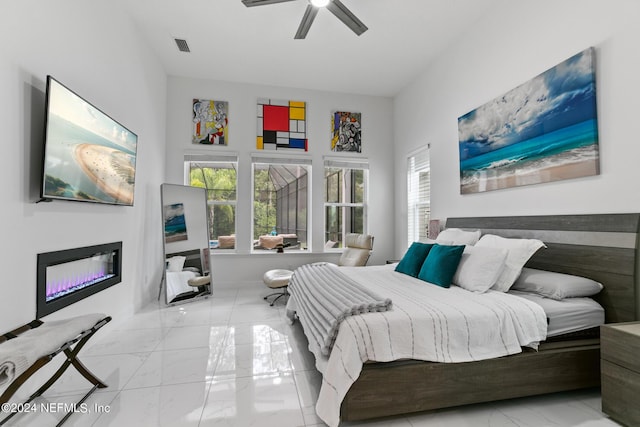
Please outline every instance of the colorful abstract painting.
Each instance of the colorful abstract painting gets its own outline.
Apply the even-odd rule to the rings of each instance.
[[[200,99],[193,99],[193,133],[192,142],[196,144],[221,145],[228,145],[228,102]]]
[[[264,150],[292,150],[297,151],[301,150],[308,151],[308,141],[306,135],[306,103],[299,101],[288,101],[260,98],[257,104],[257,149]]]
[[[361,113],[341,112],[333,112],[332,119],[332,129],[331,150],[338,152],[346,151],[349,152],[361,152]]]
[[[175,203],[177,204],[165,205],[164,208],[164,220],[165,242],[168,243],[185,240],[188,240],[187,228],[184,213],[184,203]]]
[[[529,81],[484,105],[458,118],[460,166],[460,193],[465,194],[595,175],[599,174],[599,156],[594,63],[594,50],[590,47]]]

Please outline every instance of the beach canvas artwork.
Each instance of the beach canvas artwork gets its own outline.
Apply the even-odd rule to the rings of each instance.
[[[361,145],[361,113],[345,112],[336,111],[332,115],[332,129],[331,150],[337,152],[355,152],[360,153],[362,148]]]
[[[595,175],[599,174],[599,156],[594,65],[594,49],[589,48],[568,59],[509,92],[458,118],[460,166],[460,193],[466,194]]]
[[[48,82],[48,94],[45,154],[42,193],[43,198],[67,199],[71,200],[126,205],[133,205],[137,142],[137,135],[123,126],[54,79],[49,77]]]
[[[256,149],[263,150],[308,151],[308,142],[306,134],[306,102],[300,101],[294,101],[260,98],[257,103],[257,130]]]
[[[192,111],[193,115],[193,128],[192,143],[196,144],[217,145],[228,145],[228,102],[222,101],[199,99],[193,99]]]
[[[184,203],[177,203],[164,206],[164,219],[165,241],[167,243],[175,242],[184,240],[188,240],[187,230],[184,212]]]

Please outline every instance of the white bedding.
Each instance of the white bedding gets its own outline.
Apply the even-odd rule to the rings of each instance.
[[[195,289],[188,284],[188,280],[198,275],[194,272],[190,271],[180,271],[178,272],[166,271],[166,283],[167,301],[170,302],[178,295],[185,292],[190,292]]]
[[[552,337],[588,329],[599,326],[605,323],[605,316],[603,307],[590,298],[583,297],[573,298],[566,298],[562,300],[557,300],[546,298],[536,294],[511,290],[509,293],[529,300],[541,306],[549,319],[547,337]]]
[[[350,278],[364,284],[377,294],[393,300],[393,309],[387,312],[362,314],[347,318],[342,322],[332,351],[328,358],[322,355],[317,347],[310,342],[310,349],[316,357],[316,366],[324,376],[316,408],[317,415],[330,426],[334,427],[339,424],[340,405],[349,388],[358,377],[365,361],[376,361],[383,362],[407,358],[440,362],[463,362],[494,358],[521,352],[521,347],[526,346],[537,348],[537,344],[546,338],[547,327],[545,313],[540,306],[527,300],[501,292],[492,291],[482,294],[473,293],[457,287],[445,289],[394,271],[395,265],[365,267],[341,267],[341,271]],[[287,305],[288,312],[297,310],[294,299],[290,298]]]

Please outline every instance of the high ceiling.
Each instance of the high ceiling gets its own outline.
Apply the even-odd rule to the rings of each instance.
[[[434,57],[452,43],[464,37],[472,37],[474,23],[483,18],[500,0],[341,0],[370,29],[358,37],[327,10],[320,10],[305,40],[293,39],[308,2],[304,0],[247,8],[238,0],[120,0],[120,4],[131,16],[169,75],[177,76],[382,96],[393,96],[423,71]],[[173,38],[186,39],[191,53],[180,52]]]

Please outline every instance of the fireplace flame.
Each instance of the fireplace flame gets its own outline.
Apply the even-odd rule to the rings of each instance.
[[[70,262],[54,266],[47,267],[46,296],[47,302],[101,282],[115,276],[109,269],[110,256],[99,255],[91,258],[83,259]]]

